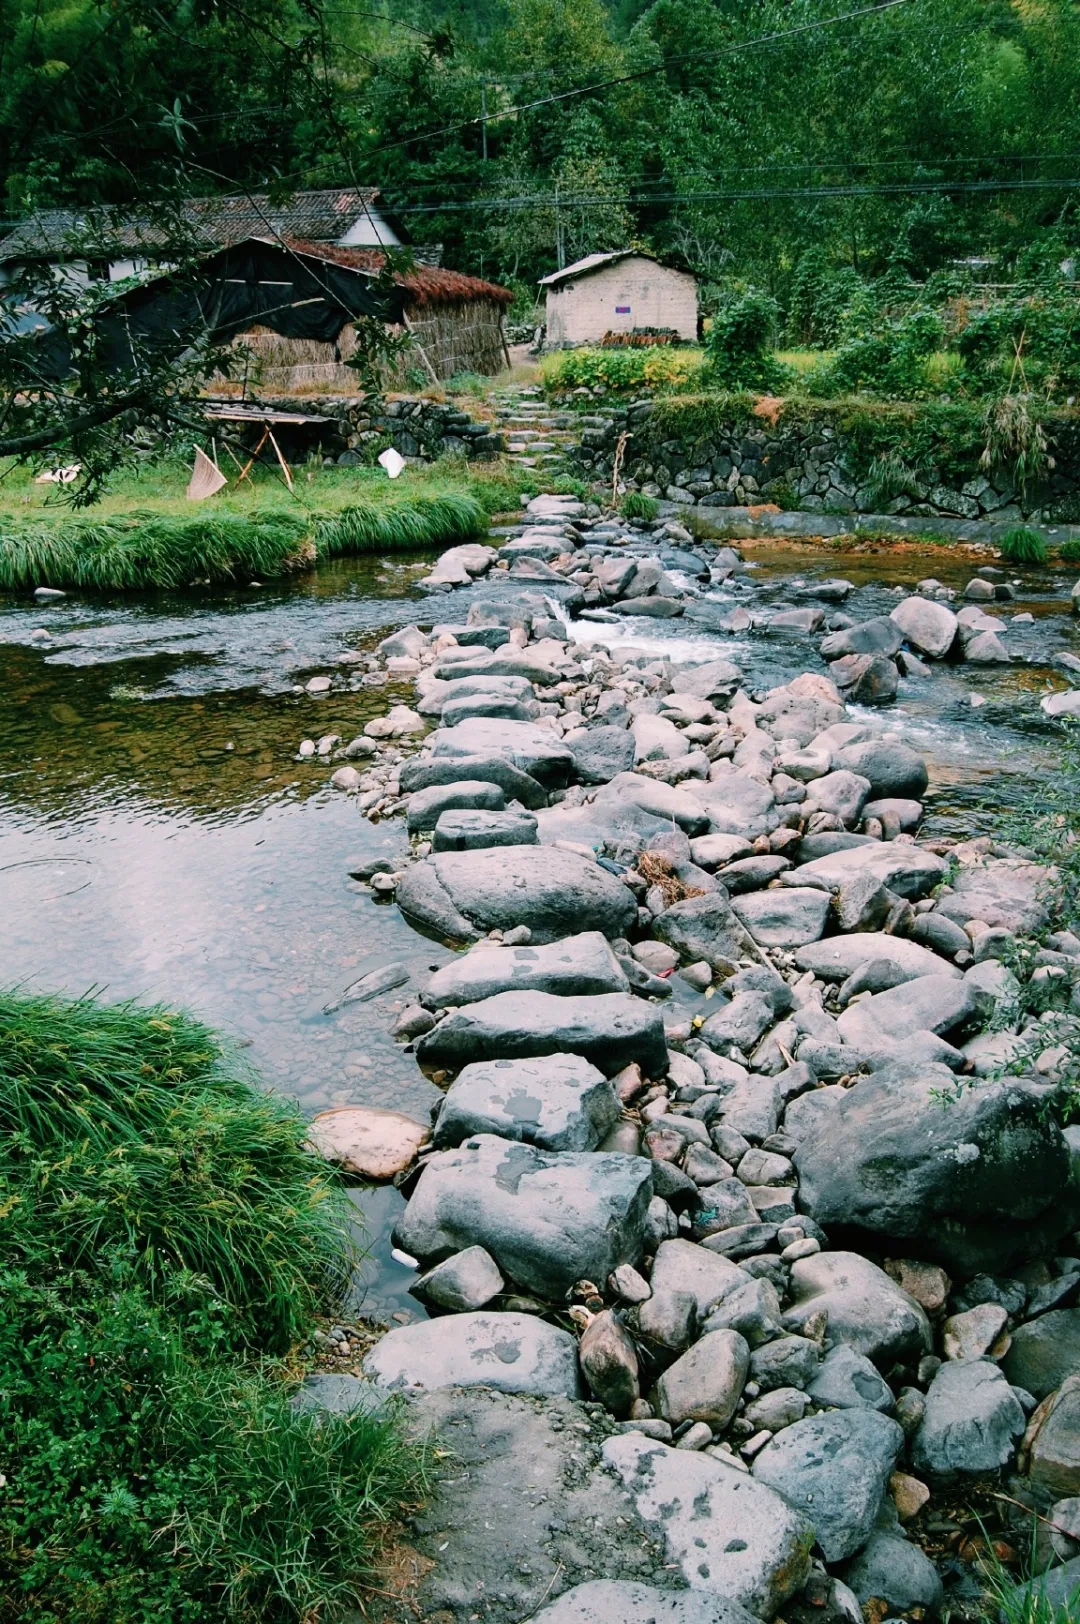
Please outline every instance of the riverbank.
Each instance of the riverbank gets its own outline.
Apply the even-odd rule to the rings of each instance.
[[[1080,1361],[1080,1188],[1073,1170],[1079,942],[1072,882],[1075,781],[1067,772],[1039,781],[1041,814],[982,833],[926,833],[927,763],[888,719],[935,670],[1018,666],[1034,617],[1016,605],[1025,583],[982,565],[961,585],[877,586],[888,607],[854,618],[855,581],[756,574],[732,547],[694,538],[669,520],[628,525],[575,502],[540,499],[498,552],[450,555],[425,578],[434,612],[369,655],[366,668],[415,681],[415,698],[367,724],[365,750],[327,763],[334,782],[386,831],[387,858],[356,872],[423,934],[469,947],[418,983],[394,1030],[445,1093],[418,1157],[419,1120],[396,1143],[406,1207],[394,1235],[419,1272],[413,1291],[439,1322],[393,1329],[363,1361],[366,1379],[410,1393],[417,1413],[474,1436],[499,1425],[538,1495],[504,1500],[494,1553],[418,1542],[435,1564],[416,1600],[463,1618],[484,1572],[489,1618],[578,1621],[602,1601],[624,1619],[705,1595],[730,1618],[985,1617],[1002,1595],[1020,1618],[1029,1552],[1058,1601],[1080,1577],[1068,1508],[1080,1491],[1074,1373]],[[364,1168],[364,1109],[323,1118],[327,1153]],[[578,1472],[594,1516],[554,1483],[558,1432],[579,1430]],[[458,1524],[490,1523],[493,1484],[479,1465],[454,1500]],[[782,681],[756,679],[767,646],[787,671]],[[1070,711],[1028,695],[1036,719]],[[421,1533],[448,1507],[441,1490]]]
[[[209,1031],[174,1011],[8,994],[0,998],[0,1200],[5,1269],[0,1327],[0,1617],[176,1618],[299,1617],[362,1602],[386,1526],[423,1480],[423,1456],[405,1444],[389,1412],[317,1417],[292,1402],[305,1346],[345,1297],[355,1258],[348,1199],[304,1143],[304,1124],[295,1109],[258,1091]]]
[[[295,495],[263,469],[248,489],[225,492],[198,504],[184,501],[188,469],[168,464],[116,480],[116,488],[91,510],[79,513],[64,505],[55,488],[35,486],[25,480],[0,487],[0,591],[55,590],[126,591],[265,580],[311,569],[319,560],[377,550],[404,550],[461,541],[484,532],[494,513],[519,505],[521,481],[498,466],[483,469],[411,468],[393,484],[380,468],[317,469],[298,481]]]

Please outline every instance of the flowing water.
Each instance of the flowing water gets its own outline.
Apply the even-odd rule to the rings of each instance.
[[[433,554],[339,561],[302,580],[250,589],[62,602],[44,609],[26,598],[0,597],[0,984],[181,1004],[243,1045],[267,1085],[298,1100],[305,1113],[354,1102],[393,1106],[424,1117],[437,1093],[389,1033],[408,986],[325,1017],[322,1006],[369,969],[400,959],[417,979],[449,956],[348,877],[355,859],[390,854],[404,843],[400,824],[369,824],[351,800],[328,787],[329,763],[296,759],[299,740],[336,732],[346,740],[413,690],[363,686],[334,662],[412,620],[463,619],[470,599],[513,584],[480,585],[433,604],[414,584]],[[1005,617],[1028,611],[1035,622],[1011,627],[1005,641],[1024,661],[1005,668],[937,667],[929,678],[906,681],[886,720],[930,759],[928,824],[938,832],[959,833],[988,823],[991,807],[1027,808],[1037,803],[1040,779],[1053,765],[1054,737],[1036,703],[1047,684],[1064,685],[1053,658],[1080,649],[1068,602],[1070,576],[1044,571],[1021,574],[1017,601],[1000,606]],[[945,552],[836,555],[749,545],[749,577],[706,594],[701,611],[784,599],[798,581],[840,574],[857,584],[844,610],[856,619],[887,612],[897,600],[887,589],[931,575],[962,588],[974,564]],[[721,636],[699,620],[626,625],[578,624],[576,635],[650,649],[676,659],[725,653],[743,664],[751,687],[770,686],[822,664],[809,640]],[[410,1276],[391,1260],[387,1236],[401,1197],[387,1188],[359,1195],[371,1238],[369,1306],[385,1312],[417,1305],[405,1293]],[[302,689],[310,675],[337,673],[335,691],[315,697]]]

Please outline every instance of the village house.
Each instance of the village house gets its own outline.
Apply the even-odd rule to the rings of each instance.
[[[692,342],[698,337],[697,285],[693,275],[664,264],[647,253],[631,249],[590,255],[542,279],[539,285],[546,291],[546,350],[600,343],[609,334],[629,334],[645,330],[675,333],[680,339]]]

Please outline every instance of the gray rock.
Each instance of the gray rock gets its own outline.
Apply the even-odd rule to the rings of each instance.
[[[943,859],[912,844],[876,841],[836,851],[789,870],[781,878],[781,884],[820,886],[829,889],[838,889],[858,874],[869,873],[898,895],[912,899],[923,896],[941,881],[945,873],[945,864]]]
[[[595,1149],[620,1116],[620,1106],[610,1082],[588,1061],[574,1054],[555,1054],[529,1059],[497,1060],[466,1065],[446,1094],[433,1135],[436,1149],[454,1148],[467,1139],[481,1132],[530,1143],[550,1151],[589,1151]]]
[[[624,993],[582,997],[563,997],[541,992],[505,992],[458,1009],[418,1040],[416,1052],[421,1063],[456,1068],[478,1060],[519,1059],[558,1053],[577,1054],[593,1061],[609,1076],[636,1060],[650,1078],[664,1075],[668,1057],[660,1008]]]
[[[634,1317],[635,1329],[640,1340],[661,1363],[666,1364],[671,1361],[661,1356],[667,1354],[674,1356],[688,1348],[697,1336],[699,1317],[695,1298],[688,1292],[658,1288],[638,1309]],[[672,1244],[669,1240],[663,1240],[662,1245]]]
[[[794,1507],[813,1519],[817,1543],[828,1563],[852,1556],[868,1541],[883,1502],[888,1481],[904,1439],[901,1428],[890,1419],[868,1409],[849,1409],[803,1419],[772,1438],[753,1461],[753,1478],[773,1487]]]
[[[866,1050],[902,1046],[908,1041],[913,1031],[930,1031],[940,1035],[962,1032],[974,1024],[980,1010],[975,990],[963,977],[957,979],[946,974],[920,977],[876,994],[846,1009],[838,1018],[837,1026],[844,1041]]]
[[[1080,1368],[1080,1308],[1053,1310],[1019,1327],[1013,1332],[1011,1346],[1002,1361],[1002,1367],[1009,1382],[1030,1392],[1039,1400],[1044,1399]]]
[[[464,721],[476,718],[498,718],[519,721],[529,721],[537,714],[538,708],[534,702],[519,700],[508,694],[496,693],[465,694],[444,700],[441,711],[440,724],[443,729],[455,727]]]
[[[940,1479],[997,1470],[1008,1463],[1026,1426],[1025,1415],[1004,1374],[992,1362],[983,1359],[946,1361],[936,1374],[927,1393],[924,1416],[913,1443],[913,1462],[916,1472]]]
[[[370,1380],[347,1373],[322,1371],[309,1373],[291,1399],[292,1408],[301,1413],[317,1412],[335,1415],[354,1415],[359,1412],[374,1415],[385,1414],[387,1407],[386,1392]]]
[[[823,933],[830,906],[830,893],[814,888],[788,889],[770,889],[736,898],[731,908],[758,943],[764,946],[794,948],[819,939]]]
[[[582,1372],[591,1392],[614,1414],[624,1416],[640,1397],[638,1361],[634,1343],[617,1316],[609,1309],[594,1315],[584,1332],[579,1345],[579,1356]]]
[[[899,797],[920,800],[927,787],[928,775],[924,760],[917,752],[902,743],[878,739],[847,745],[836,753],[837,764],[869,780],[873,797]]]
[[[883,1364],[930,1351],[931,1341],[928,1319],[920,1305],[868,1259],[854,1252],[828,1251],[798,1260],[792,1267],[791,1282],[792,1304],[785,1317],[785,1323],[796,1330],[821,1309],[828,1312],[828,1333],[833,1343],[842,1342],[867,1358]]]
[[[576,1396],[579,1390],[576,1340],[571,1335],[531,1315],[475,1312],[409,1325],[392,1330],[380,1340],[362,1362],[367,1377],[388,1389],[409,1392],[445,1387],[487,1386],[502,1392]]]
[[[703,1318],[724,1293],[741,1284],[745,1278],[743,1271],[723,1257],[718,1256],[698,1245],[682,1239],[667,1240],[657,1249],[650,1281],[653,1292],[677,1292],[690,1294],[695,1300],[699,1315]]]
[[[702,1041],[719,1054],[728,1054],[735,1047],[745,1054],[750,1052],[765,1032],[773,1026],[776,1017],[771,1002],[762,992],[749,991],[735,995],[732,1001],[707,1019],[699,1031]]]
[[[739,835],[749,840],[774,831],[780,820],[772,790],[746,774],[735,771],[695,786],[695,797],[706,810],[709,821],[707,832]]]
[[[700,1591],[673,1591],[622,1580],[594,1580],[573,1587],[534,1616],[527,1624],[757,1624],[754,1616],[736,1602]]]
[[[472,1311],[483,1307],[502,1291],[504,1284],[503,1278],[494,1261],[482,1247],[474,1246],[461,1251],[418,1278],[410,1289],[412,1294],[445,1309],[457,1313]]]
[[[868,1408],[885,1412],[892,1409],[894,1401],[892,1392],[869,1358],[855,1350],[849,1343],[841,1341],[826,1354],[816,1375],[808,1388],[809,1395],[817,1404],[839,1409]]]
[[[421,929],[454,936],[461,932],[446,929],[446,919],[467,920],[470,936],[524,924],[531,930],[533,942],[549,942],[580,931],[598,930],[610,938],[622,936],[636,923],[636,907],[632,893],[620,880],[592,860],[571,851],[522,847],[441,854],[414,864],[399,882],[396,899],[407,919]]]
[[[556,787],[567,783],[573,771],[573,755],[554,732],[533,722],[476,717],[464,720],[452,728],[441,728],[429,737],[435,759],[450,759],[471,756],[501,755],[545,786]]]
[[[395,1243],[414,1257],[438,1260],[472,1245],[483,1245],[505,1275],[521,1287],[558,1300],[581,1278],[602,1282],[623,1262],[636,1263],[642,1252],[645,1220],[652,1191],[650,1164],[642,1158],[608,1153],[551,1153],[483,1134],[460,1148],[431,1157],[395,1230]]]
[[[792,865],[790,859],[779,856],[753,856],[728,864],[719,871],[718,876],[729,896],[737,895],[764,888],[781,873]],[[703,837],[707,839],[724,837]]]
[[[821,980],[843,982],[864,964],[872,960],[887,959],[900,967],[909,981],[924,976],[951,976],[959,979],[961,972],[927,948],[906,939],[876,932],[863,931],[852,935],[834,937],[798,948],[795,956],[798,967],[803,970],[810,970]],[[860,882],[868,876],[858,875]]]
[[[750,1378],[765,1392],[787,1387],[807,1389],[817,1373],[821,1357],[821,1350],[818,1344],[810,1339],[795,1335],[786,1335],[762,1346],[752,1353],[750,1363]]]
[[[1027,1584],[1016,1586],[1007,1599],[1015,1617],[1024,1620],[1053,1620],[1055,1624],[1068,1624],[1069,1618],[1080,1602],[1080,1556],[1075,1558],[1036,1577]]]
[[[634,763],[635,745],[634,736],[628,729],[612,726],[604,726],[573,733],[565,740],[573,755],[575,780],[583,784],[606,784],[621,773],[631,771]]]
[[[605,1461],[621,1478],[640,1517],[663,1536],[669,1558],[692,1591],[708,1591],[739,1603],[761,1618],[771,1618],[804,1583],[809,1571],[814,1526],[765,1484],[705,1455],[680,1452],[630,1433],[608,1439],[603,1451]]]
[[[795,1388],[778,1388],[752,1400],[746,1405],[744,1416],[757,1430],[780,1431],[803,1418],[809,1402],[806,1394]]]
[[[874,1600],[883,1601],[895,1612],[907,1614],[914,1609],[923,1609],[935,1615],[942,1601],[942,1585],[934,1565],[918,1546],[896,1535],[884,1532],[875,1532],[861,1552],[843,1571],[843,1580],[863,1606]]]
[[[879,616],[829,634],[821,641],[820,652],[825,660],[833,660],[846,655],[881,654],[890,658],[898,652],[903,642],[903,634],[895,621],[887,616]]]
[[[748,951],[746,935],[738,917],[725,897],[715,893],[683,899],[665,910],[656,919],[653,927],[655,936],[675,949],[685,962],[705,961],[715,970],[731,975]]]
[[[749,1348],[744,1338],[732,1329],[709,1331],[666,1370],[657,1383],[656,1400],[661,1416],[675,1426],[688,1419],[707,1422],[715,1431],[724,1428],[732,1417],[746,1381],[749,1359]]]
[[[894,660],[883,654],[858,654],[845,656],[829,665],[829,674],[847,702],[881,707],[894,701],[899,687],[899,670]]]
[[[619,774],[597,792],[593,809],[600,814],[611,804],[634,807],[668,824],[675,823],[689,836],[703,835],[710,827],[710,814],[695,794],[637,773],[625,772]]]
[[[759,706],[756,715],[756,725],[776,739],[797,739],[800,748],[809,745],[810,741],[830,726],[845,720],[846,712],[843,705],[818,696],[792,693],[789,687],[782,687],[772,691]]]
[[[958,1089],[950,1072],[940,1065],[907,1066],[898,1061],[857,1082],[810,1123],[793,1157],[800,1177],[800,1206],[832,1235],[836,1226],[858,1236],[916,1243],[914,1255],[938,1260],[957,1273],[1004,1272],[1012,1260],[1041,1255],[1056,1237],[1076,1227],[1076,1197],[1069,1183],[1069,1152],[1059,1129],[1044,1110],[1041,1092],[1015,1079]]]
[[[415,756],[402,764],[399,776],[402,792],[408,794],[439,785],[446,785],[464,781],[482,781],[498,785],[509,799],[513,799],[530,809],[547,806],[547,791],[539,782],[516,766],[504,755],[490,754],[434,759],[428,755]]]
[[[937,902],[937,912],[961,926],[971,919],[978,919],[993,927],[1000,927],[1018,934],[1033,934],[1044,928],[1050,919],[1048,905],[1052,892],[1054,871],[1041,865],[1010,859],[988,859],[982,863],[962,867],[951,881],[951,892]]]
[[[957,633],[957,616],[943,604],[920,597],[913,596],[903,600],[891,612],[890,618],[896,623],[909,645],[919,653],[935,659],[944,658],[951,648]]]
[[[603,934],[592,930],[546,944],[505,947],[484,944],[451,960],[433,975],[422,996],[427,1006],[437,1009],[471,1003],[507,991],[540,991],[564,995],[586,995],[628,991],[627,979]]]
[[[681,667],[678,673],[678,692],[689,694],[712,701],[719,701],[729,698],[739,686],[742,680],[742,673],[736,665],[726,659],[719,659],[695,666]]]
[[[711,1312],[703,1327],[706,1333],[721,1330],[735,1331],[745,1340],[749,1348],[756,1348],[781,1333],[783,1329],[776,1289],[768,1279],[751,1279],[726,1294]]]
[[[809,784],[803,807],[804,814],[824,811],[832,814],[846,825],[854,825],[858,821],[871,787],[868,778],[842,767],[815,779]]]
[[[410,795],[406,808],[407,827],[411,833],[428,833],[434,828],[442,812],[453,809],[481,809],[491,811],[501,811],[505,804],[505,793],[497,785],[475,780],[466,780],[452,785],[433,786]]]
[[[487,811],[483,810],[450,810],[441,813],[432,833],[433,850],[437,853],[470,851],[498,847],[538,844],[537,818],[526,810]]]

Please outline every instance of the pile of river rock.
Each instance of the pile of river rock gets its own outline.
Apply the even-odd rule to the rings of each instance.
[[[424,1069],[446,1087],[427,1142],[398,1180],[408,1199],[394,1241],[422,1270],[414,1289],[433,1317],[388,1332],[365,1361],[369,1379],[402,1392],[482,1383],[509,1393],[593,1396],[612,1417],[603,1455],[639,1517],[664,1540],[674,1595],[636,1584],[600,1609],[588,1586],[567,1592],[542,1618],[700,1621],[813,1618],[933,1616],[943,1600],[940,1576],[916,1539],[940,1495],[1000,1476],[1014,1502],[1039,1511],[1038,1554],[1058,1595],[1080,1583],[1080,1137],[1054,1116],[1054,1079],[1067,1056],[1046,1023],[1018,1015],[1011,959],[1018,938],[1038,938],[1035,977],[1080,986],[1080,939],[1053,926],[1056,874],[989,840],[919,839],[926,765],[897,735],[847,711],[845,698],[882,699],[926,657],[1006,658],[1002,624],[974,603],[954,614],[936,583],[861,626],[834,612],[824,650],[833,665],[762,694],[724,657],[676,665],[649,652],[590,641],[588,615],[674,616],[688,607],[680,575],[740,577],[739,555],[666,529],[594,521],[573,501],[538,500],[525,531],[502,548],[454,548],[427,582],[448,589],[505,564],[520,590],[472,602],[465,621],[387,637],[368,668],[415,684],[416,702],[370,724],[352,756],[379,751],[366,774],[348,765],[335,775],[375,815],[403,814],[412,846],[362,872],[420,932],[469,947],[437,971],[397,1024]],[[818,603],[772,614],[809,633],[824,626]],[[847,582],[812,589],[838,604]],[[976,596],[1006,595],[984,574]]]

